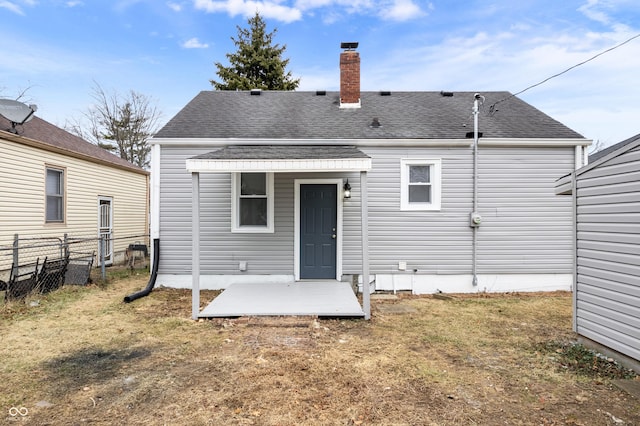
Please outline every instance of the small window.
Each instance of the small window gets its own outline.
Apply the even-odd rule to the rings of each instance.
[[[273,174],[269,173],[235,173],[233,176],[233,197],[232,220],[232,232],[273,232]]]
[[[401,162],[401,210],[440,210],[441,204],[441,190],[440,186],[441,170],[441,159],[403,159]]]
[[[48,168],[46,170],[46,222],[64,222],[64,171],[60,169]]]

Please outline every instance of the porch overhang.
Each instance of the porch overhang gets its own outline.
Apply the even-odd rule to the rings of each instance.
[[[273,145],[230,145],[220,149],[190,158],[186,160],[186,167],[192,176],[192,319],[200,317],[200,220],[200,173],[236,173],[241,172],[270,173],[358,172],[360,176],[361,251],[363,292],[362,297],[362,310],[365,319],[369,320],[371,315],[370,296],[370,284],[368,244],[368,204],[367,173],[372,167],[371,158],[354,146],[344,145],[309,145],[295,146]]]
[[[186,160],[186,168],[190,173],[257,172],[278,172],[282,173],[299,172],[354,172],[369,171],[372,167],[371,158],[354,146],[316,146],[312,145],[298,146],[231,145],[217,150],[190,158]]]

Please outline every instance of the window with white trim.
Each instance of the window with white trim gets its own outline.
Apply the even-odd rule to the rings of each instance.
[[[232,232],[274,232],[274,205],[273,196],[274,192],[273,179],[273,173],[234,173],[232,176],[233,197],[232,206]]]
[[[48,223],[60,223],[64,222],[65,205],[64,194],[64,169],[51,168],[47,167],[46,171],[45,190],[46,194],[45,211],[45,221]]]
[[[440,210],[441,206],[441,159],[401,159],[401,210]]]

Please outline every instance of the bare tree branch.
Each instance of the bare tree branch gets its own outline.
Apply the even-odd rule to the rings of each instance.
[[[150,148],[147,142],[157,130],[161,114],[149,97],[132,90],[125,96],[120,96],[117,92],[108,93],[96,82],[93,88],[92,97],[95,102],[84,115],[87,125],[83,126],[80,122],[68,123],[64,128],[86,139],[132,163],[144,168],[149,167],[149,160]]]

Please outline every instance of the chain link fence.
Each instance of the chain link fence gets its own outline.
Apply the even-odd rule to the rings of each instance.
[[[23,299],[32,293],[47,293],[65,285],[85,285],[92,282],[92,275],[106,279],[106,266],[124,266],[132,269],[147,266],[149,253],[149,235],[139,235],[113,237],[108,235],[94,236],[73,236],[65,234],[58,237],[44,236],[23,236],[16,234],[12,242],[0,243],[0,296],[5,301]]]

